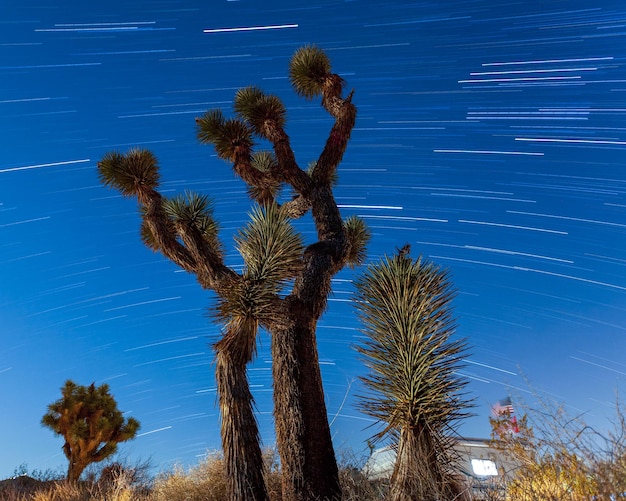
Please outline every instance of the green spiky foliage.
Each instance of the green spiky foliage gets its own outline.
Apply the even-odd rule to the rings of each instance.
[[[241,281],[226,295],[217,300],[216,317],[227,325],[234,321],[240,326],[254,322],[255,328],[260,323],[268,324],[275,313],[275,305],[278,295],[290,281],[294,279],[301,270],[303,245],[301,235],[297,233],[290,220],[279,206],[274,204],[263,207],[257,205],[250,214],[250,222],[235,235],[238,250],[243,258],[245,266]]]
[[[264,94],[261,90],[255,87],[247,87],[236,92],[234,103],[234,109],[237,115],[252,127],[253,131],[258,135],[267,139],[271,139],[273,134],[273,127],[284,128],[286,117],[286,111],[282,102],[278,97]]]
[[[369,391],[361,400],[362,409],[384,426],[376,439],[390,438],[398,451],[392,482],[392,500],[425,500],[454,499],[459,494],[458,485],[452,473],[455,459],[452,447],[452,435],[459,420],[466,416],[469,403],[462,391],[467,382],[457,374],[467,350],[464,340],[453,339],[455,325],[452,313],[452,301],[455,294],[447,271],[424,259],[411,260],[406,247],[395,256],[370,265],[365,272],[356,282],[357,307],[366,341],[357,348],[370,373],[361,379]]]
[[[142,187],[156,189],[159,183],[159,175],[158,166],[156,158],[150,151],[141,149],[132,149],[125,155],[115,152],[107,153],[99,163],[99,173],[101,182],[105,185],[117,189],[124,197],[136,196]]]
[[[262,174],[266,182],[261,184],[252,185],[248,185],[248,192],[249,196],[252,200],[256,200],[259,204],[264,205],[273,203],[279,195],[281,187],[280,181],[276,179],[273,173],[277,171],[278,167],[278,162],[273,152],[267,151],[259,151],[253,153],[251,157],[251,166]]]
[[[304,247],[301,235],[297,233],[291,221],[277,204],[264,207],[256,206],[251,213],[249,224],[241,230],[235,238],[238,249],[244,260],[246,266],[245,275],[256,281],[268,283],[274,293],[278,293],[288,280],[293,279],[302,267],[302,252]]]
[[[186,191],[184,195],[179,195],[171,199],[163,199],[163,208],[169,233],[176,234],[176,223],[195,227],[208,245],[222,252],[222,245],[219,239],[219,225],[213,215],[213,205],[208,196]],[[140,231],[141,238],[144,244],[154,251],[159,251],[159,243],[145,221],[146,206],[140,206],[143,220]]]
[[[372,236],[365,223],[361,218],[355,216],[351,216],[344,221],[347,240],[349,247],[349,251],[347,255],[347,264],[352,268],[364,264],[366,257],[366,247],[367,243]]]
[[[298,49],[292,58],[290,63],[289,74],[290,80],[295,91],[300,95],[308,99],[321,95],[328,78],[331,77],[331,64],[327,55],[320,49],[314,46],[309,45]]]
[[[185,195],[180,195],[171,199],[166,199],[163,204],[165,214],[170,217],[173,224],[181,223],[187,226],[195,228],[208,245],[218,250],[221,255],[222,250],[221,243],[218,238],[219,226],[213,214],[213,206],[212,202],[208,196],[186,191]]]
[[[229,499],[266,501],[258,433],[246,369],[254,354],[259,329],[270,332],[273,363],[274,409],[277,443],[281,461],[284,501],[340,500],[339,479],[326,408],[315,335],[317,322],[326,308],[332,277],[344,267],[362,262],[368,234],[362,222],[342,220],[331,189],[357,117],[350,95],[342,98],[343,79],[331,72],[328,58],[317,48],[307,47],[295,54],[289,71],[297,93],[305,97],[321,96],[321,103],[334,121],[320,155],[309,172],[298,165],[285,129],[286,111],[280,99],[251,86],[238,91],[234,99],[234,118],[227,118],[221,110],[211,110],[195,120],[199,142],[213,146],[219,158],[232,163],[233,172],[244,182],[254,204],[249,223],[234,238],[246,266],[240,274],[224,264],[224,256],[207,200],[197,195],[168,199],[159,194],[156,183],[145,183],[139,172],[128,168],[127,155],[111,154],[98,163],[103,183],[121,191],[126,185],[137,188],[126,192],[139,200],[143,241],[195,276],[202,287],[216,293],[215,315],[223,327],[221,338],[214,344],[216,355],[216,374],[222,423],[222,442],[229,480]],[[311,212],[318,240],[305,246],[289,222]],[[255,151],[254,135],[271,144],[271,152]],[[125,183],[110,182],[110,164],[122,172]],[[294,194],[287,202],[277,199],[284,187]]]
[[[276,157],[273,152],[269,151],[261,150],[263,151],[254,152],[251,159],[252,166],[256,169],[263,173],[269,173],[274,170],[278,167],[278,163]]]
[[[243,151],[250,149],[253,145],[250,128],[242,121],[238,120],[225,120],[220,110],[211,110],[202,117],[197,119],[198,131],[198,138],[203,143],[209,143],[214,145],[218,157],[226,160],[233,161],[237,158],[237,154]]]
[[[133,439],[141,426],[135,418],[125,419],[122,412],[118,410],[116,401],[110,393],[108,385],[104,384],[97,387],[93,383],[88,387],[75,384],[72,380],[67,380],[61,390],[62,398],[49,405],[48,412],[42,417],[42,425],[51,429],[54,433],[62,436],[65,440],[63,451],[69,462],[67,480],[75,483],[89,464],[102,461],[116,452],[118,444]]]

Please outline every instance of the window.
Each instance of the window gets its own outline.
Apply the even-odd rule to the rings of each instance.
[[[479,476],[497,476],[498,474],[497,468],[495,463],[491,460],[485,459],[473,459],[472,457],[471,462],[473,473]]]

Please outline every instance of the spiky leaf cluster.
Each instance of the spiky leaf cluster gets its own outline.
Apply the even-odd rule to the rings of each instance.
[[[237,153],[241,151],[248,151],[253,146],[253,142],[250,130],[246,124],[240,120],[226,120],[220,110],[210,110],[201,117],[196,120],[198,140],[205,144],[213,144],[219,158],[226,160],[234,161]]]
[[[358,349],[371,373],[362,379],[372,394],[363,399],[362,409],[386,425],[379,438],[405,427],[427,426],[436,435],[465,415],[464,410],[468,405],[461,392],[466,383],[457,375],[466,349],[464,341],[451,339],[455,328],[450,305],[454,295],[448,272],[432,263],[420,258],[415,261],[402,253],[392,258],[386,257],[379,262],[371,265],[357,281],[357,307],[367,341]]]
[[[234,109],[238,116],[244,120],[251,126],[255,133],[265,138],[269,138],[270,128],[277,126],[281,128],[285,126],[286,111],[282,102],[278,97],[266,94],[256,87],[251,86],[238,90],[235,96],[234,105]]]
[[[371,236],[371,234],[366,225],[363,219],[356,216],[349,216],[344,222],[346,237],[349,247],[349,251],[346,257],[346,261],[349,267],[353,268],[364,263],[366,256],[366,246]]]
[[[281,186],[279,181],[275,179],[270,175],[266,177],[267,182],[257,186],[249,186],[248,189],[251,199],[263,203],[264,201],[275,200],[279,193]],[[251,165],[260,172],[269,174],[278,167],[278,163],[276,157],[272,152],[263,150],[262,151],[254,152],[251,159]]]
[[[285,213],[275,203],[264,207],[256,206],[250,214],[250,221],[235,237],[238,249],[244,260],[246,267],[245,275],[255,280],[265,282],[277,291],[301,269],[302,264],[301,259],[303,247],[301,236],[294,228]]]
[[[244,277],[226,292],[219,297],[213,310],[213,314],[218,321],[227,326],[240,324],[248,326],[246,333],[256,336],[259,321],[268,320],[272,310],[271,306],[274,296],[272,289],[262,282],[246,277]],[[241,331],[237,329],[228,329],[241,335]],[[249,327],[255,325],[254,330]]]
[[[253,167],[260,171],[265,173],[269,172],[277,166],[278,164],[276,157],[271,151],[261,150],[253,154],[251,162]]]
[[[295,91],[300,95],[308,99],[311,99],[321,94],[326,80],[331,71],[331,66],[330,61],[326,54],[320,49],[314,46],[309,45],[297,50],[290,61],[289,75],[291,83]]]
[[[173,222],[181,222],[187,225],[197,228],[204,239],[213,245],[219,247],[218,235],[219,227],[218,223],[213,214],[213,208],[212,203],[208,196],[192,192],[185,192],[185,194],[164,201],[163,207],[166,214]]]
[[[140,191],[142,187],[153,189],[157,189],[159,182],[159,174],[157,160],[153,153],[148,150],[142,149],[134,148],[124,155],[118,152],[112,152],[105,154],[103,158],[98,163],[98,169],[100,181],[105,185],[117,189],[124,196],[136,196]]]
[[[186,191],[184,195],[180,195],[172,199],[163,199],[163,210],[167,218],[165,222],[168,234],[177,235],[176,223],[182,223],[186,225],[195,227],[205,241],[220,253],[222,252],[222,245],[218,238],[219,226],[217,221],[214,217],[212,203],[208,196]],[[142,220],[140,235],[143,242],[146,246],[154,251],[159,251],[159,244],[145,220],[146,212],[146,207],[142,205],[140,209]]]
[[[245,268],[242,278],[226,295],[218,300],[217,315],[223,322],[230,322],[234,319],[253,318],[257,320],[268,320],[272,314],[276,296],[288,281],[292,279],[301,268],[303,245],[300,234],[296,232],[289,219],[277,205],[272,204],[262,207],[257,205],[250,214],[250,222],[234,236],[238,249],[244,260]]]

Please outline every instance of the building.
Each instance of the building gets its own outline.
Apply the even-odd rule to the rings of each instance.
[[[491,447],[487,439],[459,438],[454,447],[459,459],[458,464],[459,474],[465,479],[467,487],[472,491],[473,499],[487,499],[487,494],[495,490],[503,489],[507,479],[511,476],[517,466],[515,462],[500,451]],[[384,447],[373,452],[363,469],[364,474],[371,480],[390,478],[395,462],[395,450],[391,447]]]

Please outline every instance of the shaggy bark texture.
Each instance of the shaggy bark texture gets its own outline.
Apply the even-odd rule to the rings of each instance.
[[[232,501],[269,501],[264,478],[264,462],[259,442],[258,428],[253,407],[253,397],[250,391],[246,370],[247,361],[242,357],[221,351],[218,345],[216,360],[216,375],[222,424],[221,433],[226,471],[227,490]]]

